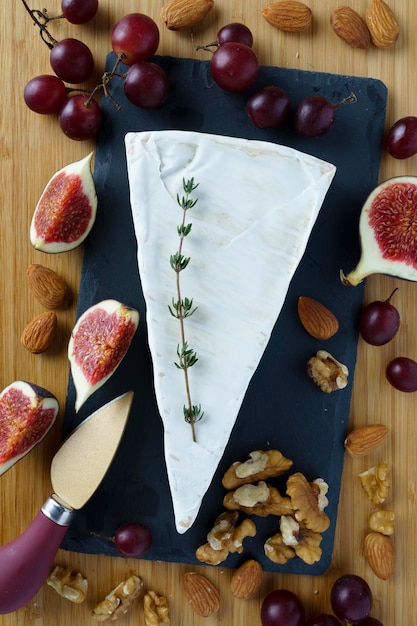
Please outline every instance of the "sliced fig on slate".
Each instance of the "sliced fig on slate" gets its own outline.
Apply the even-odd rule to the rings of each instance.
[[[30,228],[30,242],[35,249],[48,253],[59,253],[73,249],[81,244],[92,229],[96,217],[97,205],[97,198],[95,185],[91,170],[92,152],[87,157],[66,166],[55,173],[47,184],[38,202],[33,215]]]
[[[357,267],[346,275],[341,271],[341,279],[344,284],[352,286],[358,285],[363,279],[372,274],[384,274],[397,277],[411,281],[417,281],[417,177],[411,176],[402,176],[389,179],[375,188],[368,197],[363,206],[361,212],[359,228],[361,247],[361,256]]]
[[[87,309],[79,318],[71,334],[68,349],[68,354],[76,395],[75,408],[77,412],[87,399],[110,378],[124,357],[130,345],[139,323],[139,314],[135,309],[128,307],[116,300],[111,299],[100,302]]]
[[[4,473],[25,455],[44,438],[54,423],[59,410],[59,404],[55,396],[45,389],[35,384],[19,380],[8,385],[0,394],[0,476]]]

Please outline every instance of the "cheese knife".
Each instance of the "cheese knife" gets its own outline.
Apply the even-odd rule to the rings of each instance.
[[[103,406],[86,418],[69,436],[60,447],[52,460],[51,469],[51,479],[53,494],[48,498],[31,524],[24,533],[14,540],[0,548],[0,614],[10,613],[17,610],[31,600],[42,586],[50,572],[56,554],[77,510],[81,509],[95,492],[105,475],[113,459],[124,431],[130,411],[134,392],[129,391]]]

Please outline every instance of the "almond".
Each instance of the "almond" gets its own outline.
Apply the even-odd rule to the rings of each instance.
[[[312,21],[312,11],[308,6],[301,2],[294,0],[282,0],[277,2],[272,3],[262,10],[262,14],[266,21],[276,28],[283,31],[290,32],[300,32],[310,28]]]
[[[43,352],[50,346],[55,335],[57,326],[57,317],[55,313],[56,312],[48,311],[41,314],[30,321],[25,328],[21,336],[21,343],[26,349],[35,354]]]
[[[364,456],[380,446],[387,436],[389,431],[388,427],[382,424],[375,424],[358,428],[349,433],[344,443],[345,448],[351,456],[355,457]]]
[[[376,576],[383,580],[387,580],[394,572],[396,559],[394,545],[390,537],[378,532],[370,532],[365,536],[364,549],[365,557]]]
[[[301,322],[307,332],[314,337],[321,340],[326,340],[335,334],[339,328],[339,324],[337,319],[333,313],[322,304],[315,299],[305,296],[300,296],[298,300],[298,314]]]
[[[174,31],[186,29],[193,26],[205,18],[207,14],[211,11],[214,5],[214,0],[171,0],[162,7],[161,16],[167,28]]]
[[[237,598],[242,599],[248,599],[255,595],[260,589],[263,579],[263,569],[259,562],[253,559],[250,559],[242,564],[234,573],[231,578],[230,587],[232,595]]]
[[[335,33],[348,44],[355,48],[368,49],[370,45],[371,41],[370,33],[367,25],[363,18],[353,9],[348,6],[341,6],[333,10],[330,17],[330,23]]]
[[[48,309],[63,309],[68,306],[71,300],[71,296],[69,287],[65,280],[52,270],[39,264],[33,264],[28,266],[26,274],[28,285],[40,303]]]
[[[399,26],[395,15],[390,7],[382,0],[371,0],[366,13],[366,22],[370,32],[372,43],[379,48],[388,48],[395,44],[399,35]]]
[[[217,612],[220,606],[220,600],[219,593],[215,586],[204,576],[195,572],[189,572],[184,575],[183,584],[187,598],[194,612],[203,617],[207,617]]]

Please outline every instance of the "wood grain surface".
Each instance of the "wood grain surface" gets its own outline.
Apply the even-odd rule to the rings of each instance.
[[[330,569],[321,577],[266,574],[259,595],[247,601],[233,599],[228,586],[232,572],[226,568],[197,567],[220,588],[221,608],[216,615],[205,619],[192,613],[182,590],[182,577],[190,566],[58,552],[57,562],[82,572],[91,583],[87,601],[80,605],[71,604],[46,585],[27,606],[12,614],[0,616],[0,626],[85,626],[95,623],[91,615],[92,608],[114,586],[134,571],[142,576],[147,587],[167,596],[173,626],[260,624],[260,604],[266,592],[282,586],[297,592],[305,603],[307,615],[330,610],[329,593],[333,581],[343,573],[351,572],[366,577],[374,593],[373,615],[386,626],[412,624],[417,610],[417,552],[416,529],[417,468],[415,451],[417,396],[394,391],[385,380],[385,365],[393,356],[405,355],[417,360],[417,286],[386,277],[374,276],[367,280],[365,300],[385,299],[396,285],[400,287],[395,302],[402,316],[401,330],[393,341],[382,348],[373,348],[360,341],[351,410],[351,427],[380,421],[390,427],[390,435],[381,448],[364,459],[345,458],[334,555]],[[17,379],[32,380],[54,392],[64,407],[68,370],[66,347],[75,316],[75,305],[59,314],[59,333],[53,349],[41,355],[31,355],[20,344],[20,334],[29,320],[44,310],[27,288],[25,273],[29,263],[43,263],[67,278],[76,296],[81,267],[82,249],[59,255],[45,255],[32,249],[27,234],[36,201],[52,174],[62,166],[85,155],[91,146],[65,138],[54,118],[35,115],[23,103],[23,87],[31,77],[50,72],[48,52],[20,1],[0,4],[1,123],[0,128],[1,183],[0,310],[0,388]],[[259,0],[217,0],[215,12],[194,30],[194,42],[205,43],[213,40],[219,27],[231,21],[244,21],[254,33],[257,54],[262,64],[379,78],[388,86],[387,128],[401,116],[417,114],[415,78],[417,55],[414,30],[417,19],[417,4],[405,0],[388,0],[400,22],[401,36],[393,49],[352,49],[334,34],[329,23],[330,12],[338,3],[305,0],[314,13],[313,28],[302,34],[284,34],[272,28],[260,15],[266,3]],[[37,448],[0,478],[0,542],[11,541],[26,528],[50,493],[49,463],[60,441],[62,414],[56,427]],[[72,35],[90,45],[96,61],[96,76],[89,84],[90,88],[99,80],[109,46],[112,25],[127,12],[140,11],[153,17],[161,29],[160,54],[188,57],[196,56],[190,32],[176,33],[167,30],[159,18],[163,0],[100,0],[99,15],[88,25],[74,26],[60,20],[50,28],[57,39]],[[392,465],[392,487],[387,505],[396,512],[395,546],[397,558],[395,575],[386,582],[375,577],[364,559],[363,542],[372,507],[358,483],[357,473],[384,459]],[[398,162],[384,153],[381,161],[380,178],[417,173],[417,156]],[[129,626],[145,624],[140,603],[118,621]],[[351,0],[346,3],[364,16],[368,0]],[[59,13],[60,1],[47,0],[50,15]]]

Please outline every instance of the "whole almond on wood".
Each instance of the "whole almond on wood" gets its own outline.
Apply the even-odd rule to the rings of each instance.
[[[49,309],[63,309],[67,307],[71,300],[71,295],[69,287],[65,280],[54,271],[40,264],[32,264],[28,266],[26,273],[28,286],[34,294],[38,301],[45,307]]]
[[[277,2],[272,3],[262,10],[262,14],[266,21],[276,28],[283,31],[290,32],[301,32],[309,28],[312,22],[312,10],[305,4],[296,0],[282,0]]]
[[[25,348],[34,354],[38,354],[43,352],[48,349],[52,342],[56,333],[57,323],[57,317],[54,311],[48,311],[39,315],[30,321],[25,328],[21,336],[21,343]]]
[[[389,431],[388,427],[382,424],[374,424],[358,428],[350,432],[345,440],[344,445],[349,454],[354,457],[365,456],[375,449],[380,446],[387,436]]]
[[[325,306],[313,298],[305,296],[300,296],[297,304],[299,318],[306,331],[312,336],[321,340],[326,340],[335,334],[339,328],[339,324],[335,315]]]
[[[171,0],[162,7],[161,16],[167,28],[171,30],[182,30],[193,26],[203,20],[212,9],[214,5],[214,0]]]
[[[263,579],[263,569],[259,562],[253,559],[249,559],[242,564],[234,573],[232,576],[230,586],[231,592],[234,597],[241,599],[248,599],[255,595],[260,589]]]
[[[188,572],[184,575],[183,584],[185,593],[190,604],[195,613],[203,617],[207,617],[217,612],[220,606],[220,600],[219,593],[215,586],[204,576],[196,572]]]
[[[371,0],[366,13],[366,22],[368,26],[373,44],[379,48],[388,48],[395,44],[399,35],[399,26],[395,15],[391,8],[382,0]]]
[[[332,11],[330,18],[330,23],[335,33],[348,44],[355,48],[368,49],[371,42],[371,36],[367,25],[363,18],[353,9],[348,6],[340,6]]]
[[[394,572],[396,559],[394,545],[390,536],[385,535],[381,533],[372,531],[366,535],[364,545],[365,558],[376,576],[383,580],[387,580]]]

